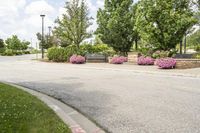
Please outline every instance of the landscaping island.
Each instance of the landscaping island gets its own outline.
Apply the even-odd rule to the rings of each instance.
[[[3,133],[15,132],[24,133],[51,133],[49,132],[58,133],[71,133],[70,129],[59,118],[49,107],[35,97],[15,87],[1,83],[0,84],[0,120],[1,118],[0,125],[0,131]]]

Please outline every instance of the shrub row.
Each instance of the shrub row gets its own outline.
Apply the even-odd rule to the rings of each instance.
[[[95,45],[83,44],[85,45],[81,45],[79,49],[74,45],[71,45],[65,48],[59,47],[53,47],[48,49],[47,56],[49,60],[56,62],[65,62],[70,61],[70,57],[73,55],[77,55],[86,56],[84,55],[89,54],[98,53],[108,55],[106,56],[114,54],[113,50],[109,47],[108,46],[103,44],[101,45]]]
[[[0,55],[5,56],[13,56],[17,55],[30,54],[30,52],[28,51],[14,51],[10,49],[0,49]]]

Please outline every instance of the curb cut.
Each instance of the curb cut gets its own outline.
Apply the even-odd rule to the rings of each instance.
[[[104,131],[95,124],[92,122],[87,118],[81,114],[77,111],[67,105],[63,103],[58,100],[46,95],[30,89],[14,84],[6,82],[3,83],[8,84],[10,85],[18,88],[29,93],[34,96],[35,96],[43,102],[53,110],[55,110],[54,111],[64,123],[68,125],[72,132],[73,133],[105,133],[105,131]]]

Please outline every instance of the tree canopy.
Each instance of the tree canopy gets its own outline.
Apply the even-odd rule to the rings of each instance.
[[[56,22],[58,26],[56,26],[54,31],[54,35],[60,40],[61,46],[65,47],[73,44],[77,46],[79,49],[79,45],[86,39],[90,37],[91,37],[92,34],[89,32],[87,30],[92,23],[89,21],[93,18],[89,17],[89,15],[88,8],[84,0],[73,0],[70,2],[66,2],[66,6],[65,7],[66,11],[63,15],[62,19],[57,19]]]
[[[43,48],[46,49],[50,48],[54,46],[56,42],[54,42],[54,36],[49,35],[45,35],[44,37],[43,44]],[[38,40],[39,40],[39,45],[41,48],[42,44],[42,37],[41,33],[37,33],[36,35]]]
[[[29,47],[27,46],[30,45],[30,42],[26,41],[22,41],[17,37],[19,36],[14,35],[11,37],[6,39],[6,41],[5,41],[7,45],[6,46],[8,49],[15,50],[15,51],[20,50],[25,50]]]
[[[199,45],[200,47],[200,30],[199,30],[195,32],[189,36],[187,38],[188,41],[187,41],[189,45],[196,46],[198,46]]]
[[[156,48],[160,49],[161,50],[169,50],[175,48],[178,43],[182,40],[184,35],[188,29],[194,25],[197,22],[195,18],[191,8],[190,7],[190,0],[166,0],[168,1],[162,0],[141,0],[139,3],[137,13],[137,27],[140,34],[143,39],[150,44],[151,44]]]
[[[5,47],[4,40],[2,39],[0,39],[0,48],[4,48]]]
[[[135,15],[132,9],[133,3],[133,1],[131,0],[120,0],[116,1],[110,0],[105,0],[105,2],[104,9],[99,9],[98,13],[97,14],[97,23],[99,27],[98,28],[95,33],[100,35],[99,36],[103,42],[114,48],[114,50],[122,53],[126,53],[130,51],[130,47],[131,48],[136,37],[135,38],[136,35],[134,31],[134,17]]]

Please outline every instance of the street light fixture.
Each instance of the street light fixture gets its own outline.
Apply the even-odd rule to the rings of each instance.
[[[49,38],[51,35],[51,31],[52,27],[50,26],[48,26],[49,32]]]
[[[49,32],[48,34],[47,43],[50,43],[51,33],[51,26],[48,26]]]
[[[42,51],[42,59],[44,59],[44,19],[45,15],[40,15],[40,16],[42,19],[42,47],[41,45]]]

